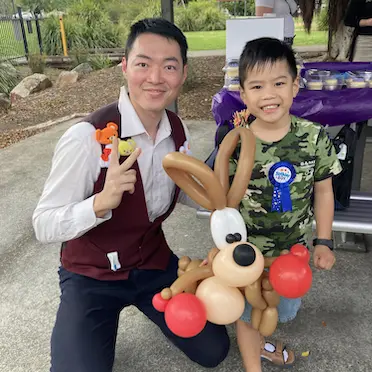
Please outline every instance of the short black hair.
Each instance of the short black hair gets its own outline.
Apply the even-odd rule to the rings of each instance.
[[[297,76],[297,70],[296,59],[292,48],[279,39],[265,37],[259,38],[247,42],[241,54],[239,62],[239,79],[241,87],[244,88],[244,81],[246,80],[248,72],[257,67],[262,67],[268,64],[272,65],[278,61],[287,61],[290,74],[294,80]]]
[[[187,63],[187,54],[188,46],[187,41],[185,36],[179,28],[174,24],[162,18],[145,18],[133,24],[130,29],[130,32],[127,39],[125,50],[125,56],[127,59],[135,41],[141,34],[149,33],[159,35],[169,39],[175,40],[179,44],[183,63],[185,66]]]

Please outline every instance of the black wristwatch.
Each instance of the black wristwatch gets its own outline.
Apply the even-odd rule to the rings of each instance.
[[[328,247],[329,249],[333,251],[334,247],[333,242],[333,240],[327,239],[321,239],[315,238],[313,241],[313,246],[319,245],[323,245]]]

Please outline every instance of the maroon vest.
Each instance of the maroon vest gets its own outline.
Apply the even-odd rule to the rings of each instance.
[[[170,250],[163,233],[162,223],[174,209],[180,191],[177,186],[172,203],[168,211],[153,222],[149,221],[142,181],[137,161],[132,167],[137,171],[137,180],[134,194],[124,193],[121,204],[112,211],[112,218],[89,231],[79,238],[64,243],[61,252],[61,263],[66,270],[100,280],[118,280],[127,279],[131,269],[137,268],[142,269],[157,269],[164,270],[167,266],[170,255]],[[93,113],[84,119],[99,129],[105,128],[108,122],[118,123],[120,138],[121,116],[117,106],[117,102],[114,103],[104,107]],[[176,114],[167,110],[167,114],[170,121],[173,139],[175,143],[176,151],[184,144],[186,137],[182,123]],[[119,270],[113,271],[106,253],[118,251],[118,256],[121,266]],[[94,187],[93,194],[100,192],[103,188],[107,169],[103,167]],[[126,158],[122,156],[119,160],[121,164]]]

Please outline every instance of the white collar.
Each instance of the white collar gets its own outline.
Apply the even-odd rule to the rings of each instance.
[[[121,115],[121,138],[131,137],[142,134],[147,133],[130,100],[128,94],[128,92],[125,86],[121,87],[118,105],[118,108]],[[158,127],[157,142],[167,137],[171,134],[171,126],[168,118],[165,109]]]

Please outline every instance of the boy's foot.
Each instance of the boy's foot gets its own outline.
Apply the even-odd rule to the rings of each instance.
[[[261,359],[269,361],[278,366],[284,368],[290,368],[293,366],[295,359],[294,352],[291,350],[287,350],[281,341],[277,341],[275,345],[269,342],[262,341],[261,350]]]

